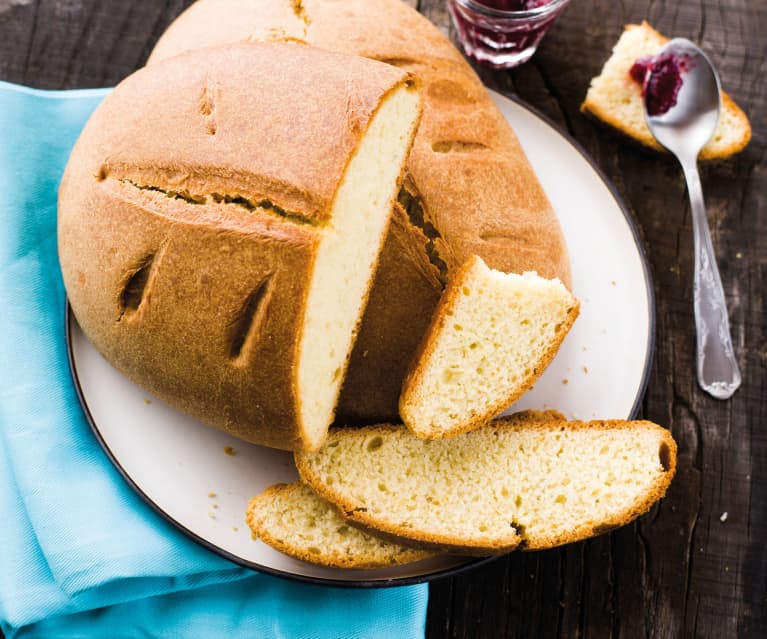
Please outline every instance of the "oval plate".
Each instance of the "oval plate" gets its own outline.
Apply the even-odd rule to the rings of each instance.
[[[330,569],[294,560],[252,538],[243,518],[248,500],[271,484],[292,481],[297,477],[291,454],[248,444],[177,412],[115,371],[87,341],[72,314],[67,312],[68,347],[72,372],[83,408],[100,443],[124,477],[147,502],[182,531],[215,552],[239,564],[260,571],[309,582],[362,587],[400,585],[443,577],[488,561],[444,556],[399,567],[365,571]],[[535,387],[512,408],[556,408],[572,419],[633,418],[642,398],[650,369],[654,332],[654,314],[652,289],[647,265],[635,227],[615,191],[579,147],[533,110],[498,94],[492,96],[518,136],[559,217],[570,252],[574,292],[581,302],[581,314],[557,355]]]

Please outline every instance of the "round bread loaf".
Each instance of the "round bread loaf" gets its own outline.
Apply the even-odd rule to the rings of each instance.
[[[424,86],[424,113],[408,163],[406,179],[399,197],[339,402],[338,414],[348,421],[396,420],[400,389],[409,363],[428,326],[449,274],[473,254],[480,256],[492,269],[517,273],[534,271],[544,278],[558,278],[569,286],[570,274],[566,248],[557,219],[514,133],[478,78],[449,40],[423,16],[399,0],[200,0],[187,9],[162,36],[149,59],[150,64],[191,49],[233,42],[294,41],[382,61],[418,75]]]
[[[84,332],[107,359],[130,378],[183,411],[248,441],[286,449],[315,449],[326,436],[415,131],[422,103],[414,77],[389,65],[294,44],[274,44],[238,45],[186,54],[140,70],[122,82],[94,112],[72,152],[60,189],[58,231],[60,260],[70,304]]]

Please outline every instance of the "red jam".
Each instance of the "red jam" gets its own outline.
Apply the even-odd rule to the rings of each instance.
[[[654,57],[642,58],[636,61],[629,71],[631,78],[642,85],[642,94],[645,98],[647,111],[650,116],[658,116],[666,113],[677,104],[678,95],[683,83],[683,77],[691,68],[691,59],[685,55],[664,54]]]
[[[632,66],[629,71],[631,78],[638,83],[643,86],[647,73],[652,67],[652,57],[645,57],[637,60]]]
[[[475,0],[476,3],[495,9],[506,11],[525,11],[534,9],[549,3],[552,0]]]

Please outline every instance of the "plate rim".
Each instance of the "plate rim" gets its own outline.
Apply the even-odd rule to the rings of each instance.
[[[507,555],[501,555],[479,558],[470,558],[458,565],[420,575],[379,579],[338,579],[299,574],[262,565],[242,558],[215,544],[187,527],[168,513],[137,484],[113,452],[96,423],[83,392],[75,360],[72,336],[72,321],[74,315],[66,295],[64,305],[65,338],[69,370],[77,397],[91,431],[112,464],[131,489],[153,510],[176,529],[211,552],[243,568],[300,583],[345,588],[382,588],[415,585],[455,576],[493,562]],[[649,381],[654,356],[656,320],[653,278],[638,226],[615,186],[587,152],[571,135],[538,109],[528,104],[516,95],[507,95],[488,88],[492,98],[500,98],[514,103],[542,121],[573,147],[587,163],[607,189],[623,215],[637,250],[646,287],[648,314],[647,346],[641,380],[629,414],[628,420],[635,417],[644,398]]]

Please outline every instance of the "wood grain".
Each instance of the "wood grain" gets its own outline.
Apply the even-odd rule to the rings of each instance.
[[[479,71],[487,85],[522,98],[570,134],[593,158],[618,190],[639,226],[652,271],[657,308],[656,354],[641,416],[668,426],[680,445],[679,472],[666,499],[635,524],[598,538],[547,552],[508,555],[476,570],[431,584],[427,634],[429,638],[544,637],[612,637],[617,638],[738,637],[760,639],[767,636],[767,311],[764,291],[767,281],[767,11],[763,0],[572,0],[531,62],[511,72]],[[735,159],[703,167],[702,178],[712,232],[731,315],[731,325],[744,379],[742,388],[726,403],[709,398],[695,383],[692,301],[692,227],[682,174],[671,158],[638,149],[578,112],[590,78],[597,73],[625,24],[645,19],[666,35],[686,36],[702,45],[717,65],[725,88],[751,118],[754,135],[750,146]],[[112,85],[142,64],[164,27],[190,2],[186,0],[0,0],[0,78],[43,88],[74,88]],[[452,33],[444,0],[409,0],[448,34]]]

